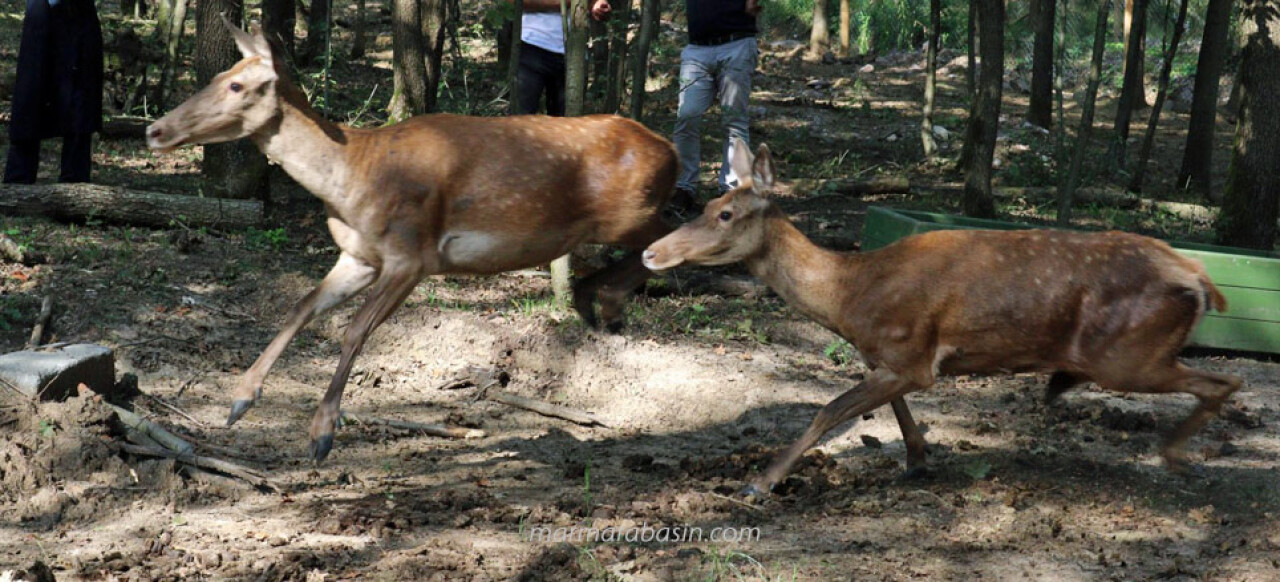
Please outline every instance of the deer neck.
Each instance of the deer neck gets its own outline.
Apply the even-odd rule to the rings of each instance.
[[[780,209],[771,205],[765,215],[765,239],[762,251],[745,260],[748,269],[782,297],[790,305],[828,329],[837,329],[844,300],[850,289],[846,283],[853,276],[857,266],[856,256],[827,250],[815,244],[799,231]]]
[[[286,97],[281,99],[281,115],[250,137],[271,163],[280,165],[299,184],[334,208],[347,208],[349,169],[346,159],[347,134],[342,127],[325,119],[304,101]]]

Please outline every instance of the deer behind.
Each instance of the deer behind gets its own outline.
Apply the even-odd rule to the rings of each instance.
[[[218,142],[247,137],[305,188],[324,201],[331,234],[342,253],[327,277],[290,310],[283,327],[237,385],[228,424],[236,422],[260,397],[265,376],[295,334],[313,318],[370,286],[372,290],[345,332],[338,367],[310,426],[311,454],[319,462],[331,451],[342,393],[353,362],[370,332],[388,318],[424,276],[444,273],[487,274],[544,264],[584,243],[613,244],[637,251],[574,285],[574,306],[589,325],[596,323],[595,304],[611,330],[621,325],[624,300],[651,275],[640,263],[638,250],[670,231],[659,212],[673,192],[677,162],[671,143],[634,122],[614,116],[477,118],[448,115],[421,116],[381,129],[357,129],[331,123],[312,110],[259,30],[250,35],[227,22],[244,59],[147,129],[151,148],[166,151],[189,144]]]
[[[1160,240],[1118,232],[1088,234],[1062,231],[940,231],[909,237],[875,252],[839,254],[813,245],[765,195],[773,183],[772,160],[764,145],[753,161],[744,144],[737,144],[733,162],[738,176],[752,176],[743,185],[706,205],[704,215],[651,245],[644,253],[644,264],[656,272],[682,264],[715,265],[741,261],[791,305],[851,342],[863,355],[871,371],[863,381],[825,406],[799,440],[786,449],[744,492],[766,493],[787,474],[795,461],[825,433],[845,421],[890,402],[907,444],[908,471],[918,471],[925,463],[925,442],[902,397],[931,386],[938,375],[1040,371],[1053,373],[1047,394],[1052,399],[1081,382],[1091,381],[1111,390],[1154,393],[1181,392],[1197,396],[1200,405],[1171,433],[1162,450],[1168,466],[1177,469],[1183,464],[1185,441],[1216,415],[1221,403],[1241,386],[1240,378],[1186,368],[1176,358],[1205,309],[1226,310],[1225,300],[1196,261],[1180,256]]]

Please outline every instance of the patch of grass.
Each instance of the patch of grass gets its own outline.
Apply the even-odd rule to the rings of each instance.
[[[843,339],[835,339],[825,347],[823,353],[831,362],[839,366],[843,367],[848,365],[856,359],[853,347],[850,343]]]
[[[252,227],[247,227],[244,237],[246,246],[250,249],[259,251],[266,250],[280,250],[288,241],[288,234],[284,228],[279,228],[262,230]]]

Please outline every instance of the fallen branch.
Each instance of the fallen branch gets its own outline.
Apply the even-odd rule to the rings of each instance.
[[[142,435],[177,455],[188,455],[193,453],[195,449],[192,444],[161,427],[132,412],[109,403],[103,402],[114,410],[126,428],[126,438],[133,440],[131,434],[136,433]]]
[[[279,493],[280,489],[269,477],[253,469],[220,459],[192,454],[180,454],[166,448],[136,445],[127,443],[120,443],[121,449],[131,454],[167,458],[171,458],[183,463],[204,469],[212,470],[242,479],[260,488]]]
[[[41,308],[26,346],[29,349],[38,347],[41,343],[44,333],[45,328],[51,316],[53,301],[52,296],[46,295],[42,300]]]
[[[202,427],[207,427],[206,423],[202,422],[180,408],[154,395],[146,394],[145,396],[151,401],[157,403],[173,412]]]
[[[342,419],[349,422],[374,426],[385,426],[391,428],[416,432],[446,438],[471,439],[487,437],[484,431],[476,429],[469,429],[436,424],[426,424],[407,421],[359,416],[343,411]]]
[[[532,411],[542,415],[567,420],[581,425],[590,426],[594,425],[603,426],[608,426],[602,419],[591,413],[523,397],[499,391],[486,391],[483,398],[523,409]]]
[[[121,187],[82,183],[28,185],[0,184],[0,213],[42,216],[58,219],[71,219],[80,220],[92,217],[110,222],[164,228],[170,227],[176,220],[192,226],[230,225],[244,227],[260,223],[263,215],[262,202],[254,200],[238,200],[158,193],[128,189]]]

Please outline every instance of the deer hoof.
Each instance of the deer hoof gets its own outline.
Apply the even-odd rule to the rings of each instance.
[[[256,400],[250,399],[238,399],[233,402],[230,413],[227,420],[226,426],[229,427],[239,420],[248,410],[254,406]]]
[[[323,462],[332,449],[334,438],[333,434],[322,435],[310,441],[310,454],[312,458],[317,465]]]
[[[915,466],[907,468],[901,475],[900,479],[904,481],[918,481],[926,479],[930,476],[930,472],[926,466]]]
[[[606,324],[605,329],[610,333],[614,334],[618,334],[622,332],[624,328],[624,322],[620,320]]]

